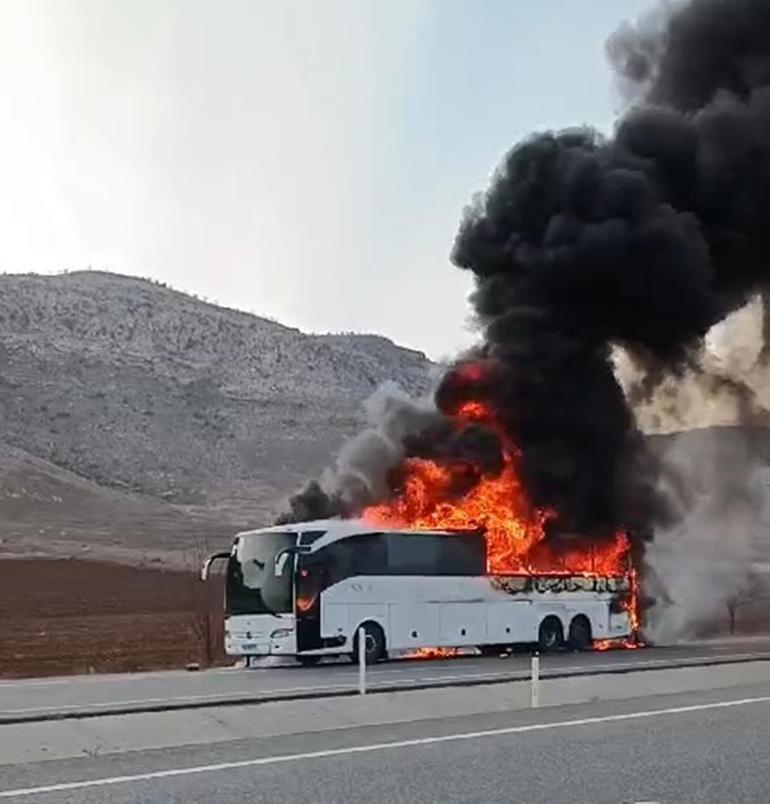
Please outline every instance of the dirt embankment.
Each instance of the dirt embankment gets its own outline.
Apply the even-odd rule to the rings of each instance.
[[[74,559],[0,558],[0,676],[10,677],[134,671],[183,667],[192,662],[203,666],[227,662],[222,652],[223,628],[223,577],[215,576],[205,585],[198,580],[196,573]],[[769,633],[770,596],[743,601],[734,613],[735,634]],[[715,625],[715,633],[729,634],[730,624],[727,610],[723,621]]]
[[[222,581],[218,577],[203,585],[192,572],[179,572],[79,560],[0,559],[0,676],[35,676],[76,673],[133,671],[184,666],[194,661],[203,665],[222,662]]]

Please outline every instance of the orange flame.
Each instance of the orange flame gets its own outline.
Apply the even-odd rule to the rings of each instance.
[[[371,507],[365,511],[364,517],[373,524],[407,526],[416,529],[468,529],[485,528],[488,556],[488,571],[492,574],[516,573],[526,570],[523,560],[544,537],[543,525],[547,517],[544,513],[529,510],[512,465],[508,463],[498,477],[480,480],[468,493],[458,500],[447,499],[447,492],[456,480],[456,474],[452,468],[425,459],[409,459],[405,462],[406,478],[403,491],[397,499],[388,504]]]
[[[592,577],[628,577],[632,591],[628,605],[634,632],[639,626],[637,580],[629,562],[630,543],[626,534],[619,532],[610,538],[588,542],[584,539],[555,548],[545,541],[545,523],[554,517],[554,512],[531,505],[518,473],[519,453],[495,424],[493,413],[482,403],[474,400],[464,402],[454,415],[458,428],[480,422],[497,431],[503,444],[503,470],[494,477],[478,477],[476,468],[419,458],[407,458],[402,465],[402,487],[395,499],[388,503],[369,507],[362,516],[372,524],[417,529],[484,529],[487,546],[487,573],[492,575],[544,574],[549,575],[580,575]],[[474,484],[463,494],[457,495],[458,484],[468,477],[469,467],[473,472]]]
[[[468,401],[462,405],[458,412],[457,417],[462,421],[482,421],[489,418],[489,415],[486,408],[482,403],[475,401]]]
[[[640,595],[638,575],[636,568],[631,568],[628,573],[630,585],[630,593],[626,604],[630,625],[630,636],[625,638],[600,640],[594,641],[593,647],[597,650],[603,651],[617,648],[634,649],[643,648],[644,644],[640,637],[641,622],[640,617]]]
[[[428,647],[409,650],[405,655],[405,658],[429,660],[434,659],[448,658],[457,656],[459,653],[458,649],[454,648]]]

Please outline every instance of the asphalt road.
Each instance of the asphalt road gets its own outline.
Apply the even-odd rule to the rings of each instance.
[[[226,669],[195,673],[172,672],[7,681],[0,683],[0,723],[24,719],[141,710],[151,708],[184,708],[249,700],[295,697],[318,697],[356,689],[358,681],[358,668],[346,662],[337,662],[306,669],[290,662],[284,666],[269,666],[250,670]],[[634,651],[622,650],[578,654],[562,653],[540,657],[542,677],[661,667],[682,664],[770,657],[770,638],[666,648],[648,648]],[[368,684],[371,689],[396,689],[427,685],[467,684],[529,677],[530,656],[516,655],[507,658],[462,657],[439,660],[408,660],[379,664],[368,669]]]
[[[64,804],[212,804],[302,803],[323,804],[381,804],[443,802],[615,804],[622,802],[767,802],[770,774],[770,681],[734,689],[609,701],[587,705],[470,716],[231,743],[126,754],[3,768],[0,800]]]

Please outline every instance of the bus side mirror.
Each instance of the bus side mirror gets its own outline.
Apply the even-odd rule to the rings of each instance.
[[[290,556],[298,554],[305,554],[311,551],[311,545],[297,545],[281,550],[276,554],[274,562],[274,573],[275,577],[280,577],[283,573],[287,562]]]
[[[211,567],[213,563],[219,560],[229,559],[231,554],[230,552],[219,553],[209,556],[205,561],[201,570],[200,576],[200,580],[204,582],[209,579]]]

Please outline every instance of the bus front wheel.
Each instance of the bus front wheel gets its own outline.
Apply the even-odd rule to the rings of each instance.
[[[368,622],[359,627],[356,631],[353,642],[353,649],[351,658],[354,663],[358,663],[359,641],[359,632],[362,627],[364,631],[364,644],[365,660],[367,664],[372,664],[384,658],[386,654],[386,648],[385,637],[381,627],[376,623]]]
[[[551,616],[544,619],[540,626],[538,637],[538,647],[541,652],[553,651],[561,648],[564,642],[563,631],[560,620],[557,617]]]

